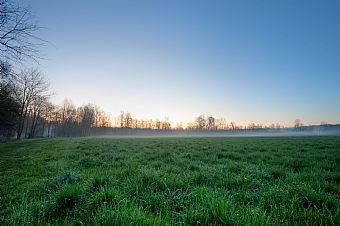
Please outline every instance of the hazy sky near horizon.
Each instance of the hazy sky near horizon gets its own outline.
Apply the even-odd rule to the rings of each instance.
[[[340,124],[340,1],[286,0],[212,1],[188,0],[150,1],[124,0],[116,1],[104,0],[98,1],[70,0],[21,0],[21,4],[29,5],[39,20],[39,25],[45,27],[39,34],[52,44],[41,49],[46,59],[41,61],[39,67],[49,79],[56,94],[52,101],[59,104],[66,98],[71,99],[77,106],[88,102],[98,104],[104,110],[115,116],[122,110],[131,112],[133,117],[162,119],[167,116],[173,122],[182,121],[186,122],[201,114],[209,114],[242,124],[253,122],[266,124],[277,123],[292,125],[295,119],[299,118],[306,124],[314,124],[323,121]]]

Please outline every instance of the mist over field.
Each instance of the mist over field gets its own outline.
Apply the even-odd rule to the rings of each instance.
[[[110,136],[115,137],[254,137],[265,137],[298,136],[340,136],[340,125],[326,126],[308,126],[298,129],[294,128],[272,129],[267,129],[263,128],[257,129],[248,129],[226,130],[200,130],[196,129],[192,130],[164,130],[144,129],[122,128],[100,128],[93,130],[90,136],[99,137],[104,137],[109,138]]]

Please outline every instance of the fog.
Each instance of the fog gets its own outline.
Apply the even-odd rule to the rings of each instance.
[[[334,125],[332,126],[309,126],[303,127],[298,130],[293,128],[277,129],[255,129],[251,130],[247,129],[233,130],[163,130],[143,129],[121,128],[98,128],[97,130],[93,131],[90,137],[121,138],[149,138],[172,137],[239,137],[285,137],[289,136],[293,137],[304,136],[340,136],[340,125]]]

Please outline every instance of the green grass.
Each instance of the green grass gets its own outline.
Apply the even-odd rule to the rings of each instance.
[[[16,141],[0,145],[0,225],[36,225],[40,224],[91,225],[254,225],[337,225],[340,221],[340,137],[268,137],[266,138],[155,138],[115,139],[93,138],[61,139],[43,139]]]

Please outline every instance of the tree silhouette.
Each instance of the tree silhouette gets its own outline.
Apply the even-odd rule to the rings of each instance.
[[[35,21],[34,17],[28,9],[23,7],[14,5],[14,4],[7,0],[0,0],[0,57],[2,62],[11,61],[20,61],[26,58],[37,60],[39,57],[39,46],[47,42],[36,36],[36,34],[40,29]]]

